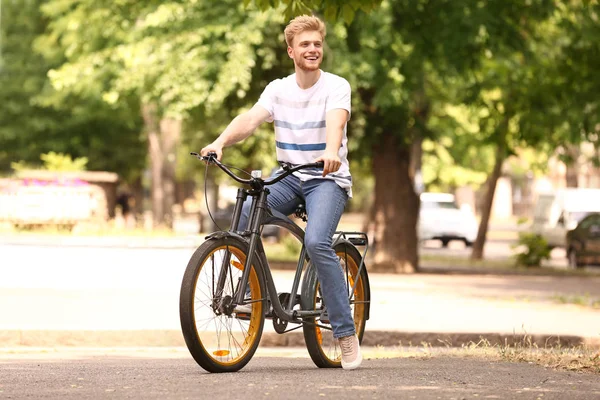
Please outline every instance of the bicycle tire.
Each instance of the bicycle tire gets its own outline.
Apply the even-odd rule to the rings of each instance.
[[[226,296],[233,296],[238,279],[242,275],[246,259],[248,246],[246,242],[234,237],[224,237],[206,241],[196,249],[189,262],[183,277],[180,295],[180,320],[183,334],[187,347],[195,361],[205,370],[214,373],[238,371],[248,363],[254,354],[259,344],[263,329],[267,293],[262,268],[252,265],[249,277],[249,284],[251,314],[235,313],[227,314],[216,311],[214,305],[216,283],[227,251],[232,254],[226,273],[224,289],[220,298],[227,302]]]
[[[341,368],[341,350],[337,341],[333,336],[333,331],[322,328],[317,325],[332,326],[328,323],[322,322],[319,317],[304,318],[307,323],[303,324],[303,329],[305,344],[311,358],[318,368]],[[370,301],[370,293],[369,282],[364,264],[356,286],[351,307],[357,335],[360,343],[362,341],[368,315],[368,301]],[[334,247],[345,276],[348,276],[347,283],[347,289],[349,294],[358,272],[362,257],[359,252],[354,246],[344,243],[340,243]],[[301,305],[303,310],[317,310],[322,308],[323,303],[319,293],[319,284],[315,267],[309,266],[303,280],[301,296]],[[349,268],[346,274],[346,264]]]

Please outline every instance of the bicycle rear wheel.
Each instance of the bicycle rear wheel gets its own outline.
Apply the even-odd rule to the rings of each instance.
[[[350,304],[355,325],[356,333],[361,343],[368,315],[368,303],[370,299],[370,291],[365,265],[358,276],[358,272],[362,257],[355,247],[341,243],[334,247],[346,280],[347,292],[349,296],[356,279],[356,286]],[[319,317],[305,319],[307,323],[303,324],[303,330],[306,346],[312,360],[319,368],[334,368],[341,367],[341,349],[338,342],[334,337],[329,322],[323,321]],[[324,305],[316,272],[316,268],[307,269],[308,272],[303,281],[301,297],[302,310],[322,310]]]
[[[232,303],[238,283],[242,276],[247,255],[247,243],[236,238],[227,237],[208,240],[201,245],[191,257],[184,275],[180,295],[180,320],[185,341],[192,356],[201,367],[210,372],[232,372],[241,369],[250,361],[258,346],[264,326],[264,312],[266,293],[262,268],[251,267],[245,301],[250,309],[236,311]],[[221,293],[218,288],[220,279],[223,284]]]

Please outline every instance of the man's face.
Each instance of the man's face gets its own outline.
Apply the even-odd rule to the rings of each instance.
[[[296,66],[306,71],[313,71],[318,70],[322,62],[323,50],[323,39],[318,31],[305,31],[295,35],[292,45],[287,48],[289,57],[293,59]]]

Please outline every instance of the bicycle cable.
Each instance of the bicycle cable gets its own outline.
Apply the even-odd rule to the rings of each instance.
[[[218,225],[213,216],[210,210],[210,208],[207,195],[207,191],[208,171],[209,164],[208,161],[205,165],[204,188],[204,193],[205,201],[207,208],[207,212],[213,223],[217,229],[217,231],[222,231],[221,227]],[[251,174],[246,171],[242,169],[237,167],[224,164],[223,165],[228,168],[239,171],[248,175],[251,176]],[[218,204],[217,207],[218,209]]]

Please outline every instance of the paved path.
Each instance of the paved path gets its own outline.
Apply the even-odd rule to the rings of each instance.
[[[0,309],[4,310],[0,324],[0,333],[6,343],[19,344],[19,338],[28,337],[25,344],[36,345],[36,335],[27,335],[32,332],[100,332],[141,330],[151,332],[148,343],[140,342],[141,346],[156,343],[156,332],[167,332],[166,345],[177,345],[181,343],[178,309],[179,289],[184,269],[193,250],[188,248],[157,249],[108,247],[8,245],[0,245]],[[410,340],[411,334],[436,334],[445,340],[460,335],[470,335],[468,340],[477,339],[483,334],[560,336],[571,336],[596,342],[600,337],[600,310],[571,303],[600,301],[600,276],[520,276],[424,274],[409,275],[371,274],[372,296],[372,310],[366,333],[376,332],[383,333],[372,339],[387,344]],[[280,292],[291,285],[292,271],[273,271]],[[266,333],[273,332],[271,325],[266,323]],[[413,335],[418,344],[424,336]],[[47,337],[58,340],[62,334]]]
[[[189,356],[145,357],[111,354],[68,358],[40,357],[13,359],[1,359],[0,399],[42,398],[47,399],[193,399],[201,398],[226,399],[350,399],[422,399],[426,400],[449,399],[499,399],[588,400],[600,398],[600,380],[594,374],[552,370],[526,363],[511,363],[470,358],[451,357],[367,359],[359,370],[317,369],[309,358],[256,357],[240,372],[228,374],[209,374],[200,369]]]

